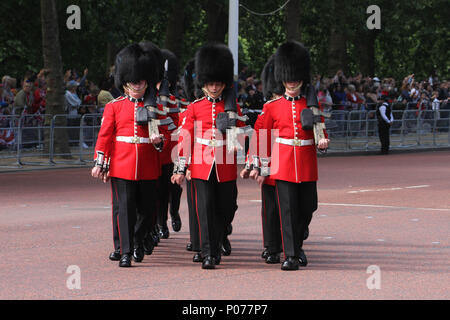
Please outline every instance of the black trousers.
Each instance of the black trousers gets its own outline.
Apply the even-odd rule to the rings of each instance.
[[[167,225],[168,214],[169,198],[169,192],[171,183],[170,180],[173,170],[173,164],[167,164],[162,166],[162,173],[158,180],[158,186],[157,209],[157,224],[163,226]]]
[[[283,250],[285,258],[291,256],[298,257],[303,244],[303,238],[306,228],[311,220],[313,212],[317,210],[318,201],[317,196],[317,186],[316,182],[310,182],[294,183],[280,180],[276,180],[276,190],[279,208],[282,232],[282,240]]]
[[[178,214],[179,213],[180,203],[182,192],[183,190],[180,185],[176,184],[177,183],[173,184],[170,182],[170,176],[169,179],[169,210],[172,217]],[[171,175],[173,171],[173,163],[172,166]]]
[[[111,184],[117,195],[118,203],[117,225],[119,233],[120,250],[122,254],[131,254],[135,244],[141,244],[148,226],[154,221],[153,217],[155,213],[156,189],[156,180],[145,180],[133,181],[116,178],[111,178]]]
[[[390,126],[386,124],[382,123],[379,123],[378,125],[379,137],[381,145],[381,153],[386,154],[389,152],[390,140],[390,136],[389,132]]]
[[[191,241],[193,251],[200,252],[201,248],[199,232],[199,221],[197,216],[196,207],[195,196],[196,194],[194,188],[194,184],[192,181],[186,180],[186,192],[188,208],[189,219],[189,223],[190,243]]]
[[[117,185],[113,181],[113,179],[111,179],[112,201],[112,220],[113,236],[114,250],[120,250],[120,238],[118,226],[118,225],[119,203]]]
[[[264,184],[261,189],[262,199],[262,203],[261,214],[262,218],[263,240],[264,247],[267,248],[270,254],[282,252],[281,230],[280,225],[280,219],[275,186]]]
[[[177,184],[172,184],[170,180],[173,172],[174,163],[170,163],[162,166],[162,174],[158,180],[158,196],[157,200],[158,204],[158,208],[157,221],[158,225],[165,226],[167,225],[169,206],[170,203],[170,213],[172,217],[178,213],[180,205],[180,200],[182,193],[182,188]]]
[[[227,228],[231,223],[237,209],[237,189],[236,180],[225,182],[218,182],[215,172],[215,168],[213,167],[209,180],[192,179],[194,184],[195,196],[196,210],[198,218],[200,230],[199,234],[201,246],[201,252],[203,256],[212,256],[219,257],[223,238]]]

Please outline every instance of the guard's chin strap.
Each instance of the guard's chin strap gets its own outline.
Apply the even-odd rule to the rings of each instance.
[[[213,98],[211,97],[211,93],[209,92],[210,91],[205,88],[207,87],[203,87],[202,90],[204,92],[205,96],[210,98],[214,100],[218,100],[220,101],[223,91],[223,89],[219,96],[218,98]]]
[[[303,81],[300,81],[300,84],[296,87],[292,89],[288,89],[294,91],[295,91],[299,90],[302,86],[303,85]],[[284,87],[287,88],[286,82],[283,82]]]
[[[146,90],[148,86],[147,82],[145,85],[142,89],[136,90],[128,83],[127,84],[123,86],[124,90],[127,95],[130,95],[131,92],[136,94],[140,94],[145,93],[145,89]]]

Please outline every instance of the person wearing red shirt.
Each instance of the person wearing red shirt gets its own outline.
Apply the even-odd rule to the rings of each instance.
[[[267,139],[271,142],[273,133],[274,143],[268,152],[270,156],[270,172],[262,162],[261,169],[261,175],[254,175],[261,186],[269,175],[275,182],[282,232],[282,244],[285,259],[281,266],[281,270],[298,270],[300,265],[306,267],[307,261],[302,247],[305,232],[313,213],[317,208],[317,187],[316,183],[318,176],[316,145],[320,149],[327,149],[329,141],[324,131],[325,138],[315,142],[313,129],[303,129],[302,116],[308,114],[304,110],[308,109],[307,100],[302,94],[302,87],[306,88],[310,81],[310,58],[308,50],[300,43],[295,41],[289,41],[284,43],[277,49],[274,60],[274,70],[275,80],[283,83],[285,91],[283,96],[266,104],[262,122],[260,130],[267,129]]]
[[[38,77],[37,83],[37,87],[35,91],[34,92],[34,101],[33,101],[31,113],[34,114],[38,112],[41,114],[45,114],[46,99],[47,87],[45,79],[39,78]]]
[[[203,269],[214,269],[221,259],[221,249],[227,227],[231,224],[237,209],[237,187],[236,183],[237,171],[236,152],[227,152],[227,144],[231,142],[224,134],[230,122],[224,121],[231,114],[226,111],[225,99],[229,97],[223,93],[225,89],[232,89],[233,79],[233,58],[229,48],[222,44],[208,44],[198,50],[195,57],[196,83],[205,92],[205,97],[194,102],[188,107],[186,117],[180,133],[178,145],[178,164],[177,173],[172,177],[172,181],[181,184],[184,180],[187,167],[187,160],[191,155],[191,163],[189,167],[195,191],[195,202],[199,225]],[[240,109],[235,100],[233,101],[237,114],[241,115]],[[235,126],[245,126],[241,121],[237,121]],[[228,91],[231,97],[232,91]]]
[[[104,112],[95,150],[96,155],[95,164],[91,174],[97,178],[101,178],[106,182],[110,177],[113,197],[113,228],[117,222],[119,239],[120,253],[115,249],[113,260],[118,260],[115,256],[120,255],[119,267],[131,267],[131,256],[135,243],[139,244],[143,236],[134,232],[136,222],[148,220],[147,215],[155,212],[156,194],[156,181],[161,173],[159,154],[163,143],[161,135],[149,135],[149,130],[147,126],[138,125],[136,117],[139,108],[144,107],[144,94],[150,92],[156,92],[156,87],[162,78],[162,60],[159,48],[153,45],[151,49],[141,43],[130,45],[121,50],[116,57],[115,65],[116,71],[115,78],[116,86],[122,90],[123,96],[107,104]]]
[[[348,91],[346,95],[347,101],[348,101],[350,105],[352,110],[359,110],[359,105],[363,103],[363,102],[359,97],[356,92],[356,89],[354,85],[352,84],[351,83],[348,87]]]

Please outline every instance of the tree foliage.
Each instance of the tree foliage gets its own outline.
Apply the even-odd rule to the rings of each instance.
[[[433,0],[401,1],[381,0],[376,3],[381,9],[381,30],[368,30],[366,26],[367,14],[366,9],[373,2],[368,0],[293,0],[288,6],[272,15],[259,16],[240,7],[240,40],[239,63],[248,65],[258,75],[267,59],[287,37],[298,37],[311,51],[314,72],[326,75],[334,72],[336,68],[341,68],[350,73],[362,72],[366,75],[382,77],[391,76],[399,79],[410,73],[415,73],[417,77],[426,77],[434,71],[442,78],[448,78],[450,74],[448,27],[449,6],[447,0]],[[87,66],[90,79],[98,80],[106,75],[117,51],[124,46],[135,41],[149,40],[160,46],[176,51],[182,65],[195,54],[196,49],[210,39],[226,41],[228,0],[155,0],[149,1],[127,0],[57,0],[63,66],[64,70],[75,68],[80,74]],[[36,72],[43,66],[40,9],[38,0],[3,0],[0,6],[3,13],[15,18],[16,23],[8,23],[3,19],[0,35],[0,75],[8,74],[20,78],[28,70]],[[253,11],[263,13],[271,12],[285,4],[287,0],[270,0],[260,1],[240,0],[241,4]],[[81,30],[67,30],[66,25],[66,7],[72,4],[81,6]],[[293,21],[300,24],[296,30],[291,30]],[[180,3],[184,5],[181,16],[178,7]]]

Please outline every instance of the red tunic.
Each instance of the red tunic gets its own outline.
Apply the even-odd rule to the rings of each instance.
[[[175,160],[178,158],[178,146],[179,136],[182,127],[185,122],[187,111],[188,108],[182,107],[181,109],[180,107],[180,111],[178,114],[178,127],[176,131],[172,136],[171,138],[173,141],[174,145],[171,152],[172,156],[172,159]],[[189,104],[188,107],[190,106]]]
[[[303,146],[297,146],[274,142],[271,148],[268,152],[271,157],[270,173],[273,180],[281,180],[296,183],[318,180],[317,156],[315,143]],[[271,135],[274,134],[274,141],[278,138],[289,139],[307,140],[314,139],[314,134],[313,130],[303,130],[301,123],[301,113],[303,109],[307,108],[305,97],[291,102],[283,97],[266,103],[265,108],[262,114],[261,129],[267,129],[267,136],[269,141],[271,141]],[[327,138],[326,131],[324,133]]]
[[[151,143],[132,143],[116,141],[116,136],[131,137],[135,136],[149,139],[148,126],[138,126],[135,121],[135,111],[138,106],[143,106],[143,101],[136,104],[123,96],[105,105],[105,108],[95,150],[104,152],[106,158],[111,157],[110,170],[110,176],[128,180],[156,180],[161,174],[161,167],[159,157],[159,153]]]
[[[249,148],[247,155],[247,160],[251,164],[254,156],[260,156],[265,158],[269,157],[271,145],[271,141],[267,139],[259,132],[263,124],[264,116],[266,109],[266,103],[263,107],[262,113],[258,116],[254,125],[254,129],[253,134],[250,141]],[[275,181],[269,176],[265,179],[264,183],[275,187]],[[262,143],[266,144],[264,148],[260,149],[260,144]],[[261,165],[261,163],[258,164]]]
[[[216,127],[216,118],[219,113],[224,112],[224,101],[222,100],[214,104],[206,98],[202,98],[192,103],[184,113],[187,113],[180,117],[180,121],[185,123],[181,127],[178,145],[178,152],[180,157],[184,157],[188,160],[191,155],[191,164],[188,166],[191,171],[191,177],[195,179],[208,180],[210,176],[214,163],[215,165],[217,178],[219,182],[224,182],[236,180],[237,176],[237,168],[236,153],[229,154],[225,145],[219,145],[213,146],[200,143],[198,139],[210,140],[213,139],[219,144],[227,140]],[[245,124],[237,120],[237,126],[241,128]],[[238,114],[242,115],[238,104]]]

